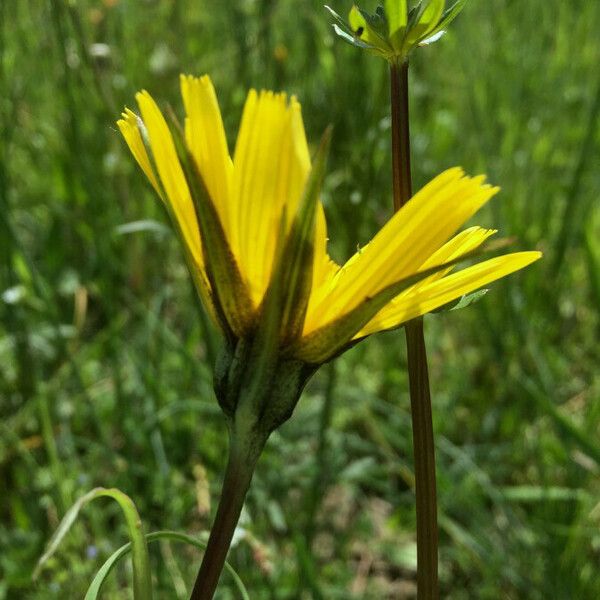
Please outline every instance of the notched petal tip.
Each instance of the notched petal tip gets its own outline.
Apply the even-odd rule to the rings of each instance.
[[[473,193],[477,193],[478,191],[485,192],[486,197],[489,199],[501,191],[501,188],[488,182],[487,175],[483,174],[472,176],[466,174],[462,168],[460,168],[461,176],[457,178],[468,186],[467,190]]]
[[[466,176],[464,169],[460,166],[456,165],[458,166],[450,167],[443,171],[432,180],[430,181],[446,180],[450,181],[460,179]]]
[[[206,88],[214,88],[212,80],[208,74],[197,76],[191,74],[181,73],[180,76],[180,86],[182,87],[196,84]]]
[[[139,103],[140,99],[152,99],[150,93],[144,88],[143,88],[135,94],[135,98],[138,103]]]
[[[122,112],[121,113],[121,119],[118,119],[124,121],[129,122],[135,119],[137,116],[135,112],[126,106],[125,106]]]
[[[125,106],[121,114],[121,118],[116,121],[117,125],[124,136],[128,133],[133,131],[138,128],[140,120],[139,115],[129,108]]]
[[[158,194],[162,198],[161,185],[160,187],[158,176],[154,168],[146,145],[147,141],[147,135],[144,124],[139,116],[129,108],[125,108],[122,114],[122,118],[117,121],[117,125],[132,154],[143,171]]]

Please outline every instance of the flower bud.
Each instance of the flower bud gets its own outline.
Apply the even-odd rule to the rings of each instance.
[[[391,62],[404,62],[413,48],[435,42],[443,36],[446,28],[464,7],[466,0],[458,0],[444,11],[446,0],[422,0],[409,9],[408,0],[385,0],[384,7],[378,6],[373,15],[355,5],[350,11],[347,22],[329,7],[325,6],[336,22],[333,26],[336,34],[349,43],[386,59]]]

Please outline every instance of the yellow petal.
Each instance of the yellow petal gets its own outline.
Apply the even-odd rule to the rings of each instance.
[[[368,245],[351,258],[337,274],[331,291],[319,303],[315,303],[307,316],[304,333],[309,333],[349,311],[384,288],[417,272],[451,235],[499,190],[484,183],[484,176],[472,178],[466,177],[461,169],[455,168],[442,173],[416,194],[380,231]]]
[[[475,250],[486,240],[497,232],[497,230],[486,229],[475,226],[462,231],[445,244],[428,259],[419,269],[424,270],[456,259]],[[436,273],[417,284],[413,289],[418,289],[419,286],[425,286],[430,282],[440,279],[448,273],[452,271],[454,266]]]
[[[186,143],[202,176],[213,203],[217,210],[226,235],[230,229],[229,208],[231,201],[231,190],[233,166],[228,150],[225,132],[214,88],[208,75],[198,78],[192,76],[180,75],[181,91],[186,111],[185,132]]]
[[[385,308],[357,334],[356,339],[381,331],[397,327],[403,323],[436,309],[471,292],[507,275],[523,268],[536,261],[542,256],[540,252],[521,252],[493,258],[425,285],[414,286],[396,298]]]
[[[310,167],[310,159],[299,104],[293,97],[288,104],[285,94],[250,91],[245,105],[234,157],[233,197],[231,221],[231,244],[251,291],[253,301],[258,305],[262,299],[270,277],[275,253],[277,236],[281,230],[282,218],[287,232],[297,209]]]
[[[172,137],[166,122],[156,103],[146,91],[142,91],[135,96],[141,111],[143,122],[147,129],[151,148],[157,169],[171,209],[188,251],[199,266],[203,263],[198,226],[195,211],[188,187],[178,158]]]
[[[127,144],[135,159],[143,171],[158,194],[161,195],[160,187],[149,158],[141,135],[139,127],[141,124],[138,116],[132,111],[126,108],[122,115],[122,119],[118,120],[117,124]]]
[[[126,109],[118,125],[134,157],[163,201],[167,204],[167,208],[184,245],[186,259],[197,291],[213,321],[217,323],[209,282],[205,273],[195,212],[174,147],[171,135],[158,108],[146,91],[136,96],[146,123],[130,110]],[[145,128],[155,164],[162,182],[162,188],[159,182],[142,137],[140,128]]]
[[[441,264],[449,262],[473,251],[497,231],[474,226],[463,231],[455,236],[431,256],[422,266],[422,270]],[[423,288],[429,286],[432,282],[440,280],[455,268],[451,267],[440,271],[423,280],[397,296],[394,300],[380,311],[358,335],[363,336],[363,331],[379,330],[379,323],[386,323],[390,318],[394,319],[397,309],[407,298],[413,296]]]

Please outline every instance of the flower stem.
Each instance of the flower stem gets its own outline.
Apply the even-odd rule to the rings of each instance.
[[[417,319],[405,324],[413,436],[417,529],[417,584],[419,600],[437,600],[439,596],[438,569],[438,539],[435,460],[431,403],[426,350],[422,319]],[[408,60],[401,63],[390,63],[391,85],[392,141],[393,199],[394,211],[398,211],[412,196],[410,153],[408,77]]]
[[[392,139],[393,198],[394,213],[398,211],[412,197],[412,184],[410,150],[409,109],[408,84],[408,62],[404,60],[401,64],[395,63],[390,64],[391,84]]]
[[[257,462],[266,440],[247,434],[240,434],[233,423],[231,429],[229,455],[217,513],[210,534],[203,560],[191,595],[189,600],[212,600],[221,574],[232,539]]]
[[[413,435],[417,529],[417,583],[419,600],[434,600],[439,598],[438,569],[438,537],[435,458],[431,404],[426,351],[422,319],[417,319],[406,324],[406,335]]]

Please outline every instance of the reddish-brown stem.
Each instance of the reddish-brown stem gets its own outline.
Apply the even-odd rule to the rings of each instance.
[[[235,435],[233,432],[230,437],[229,457],[217,512],[210,534],[203,560],[191,595],[189,600],[212,600],[219,581],[235,529],[237,524],[259,455],[264,445],[264,441]]]
[[[426,350],[423,327],[423,320],[420,318],[405,324],[413,437],[417,530],[417,583],[419,600],[437,600],[439,596],[438,567],[438,540],[435,459],[430,391]],[[408,75],[408,60],[398,63],[392,63],[390,68],[391,80],[392,148],[393,191],[394,211],[398,211],[412,196],[410,150]]]

